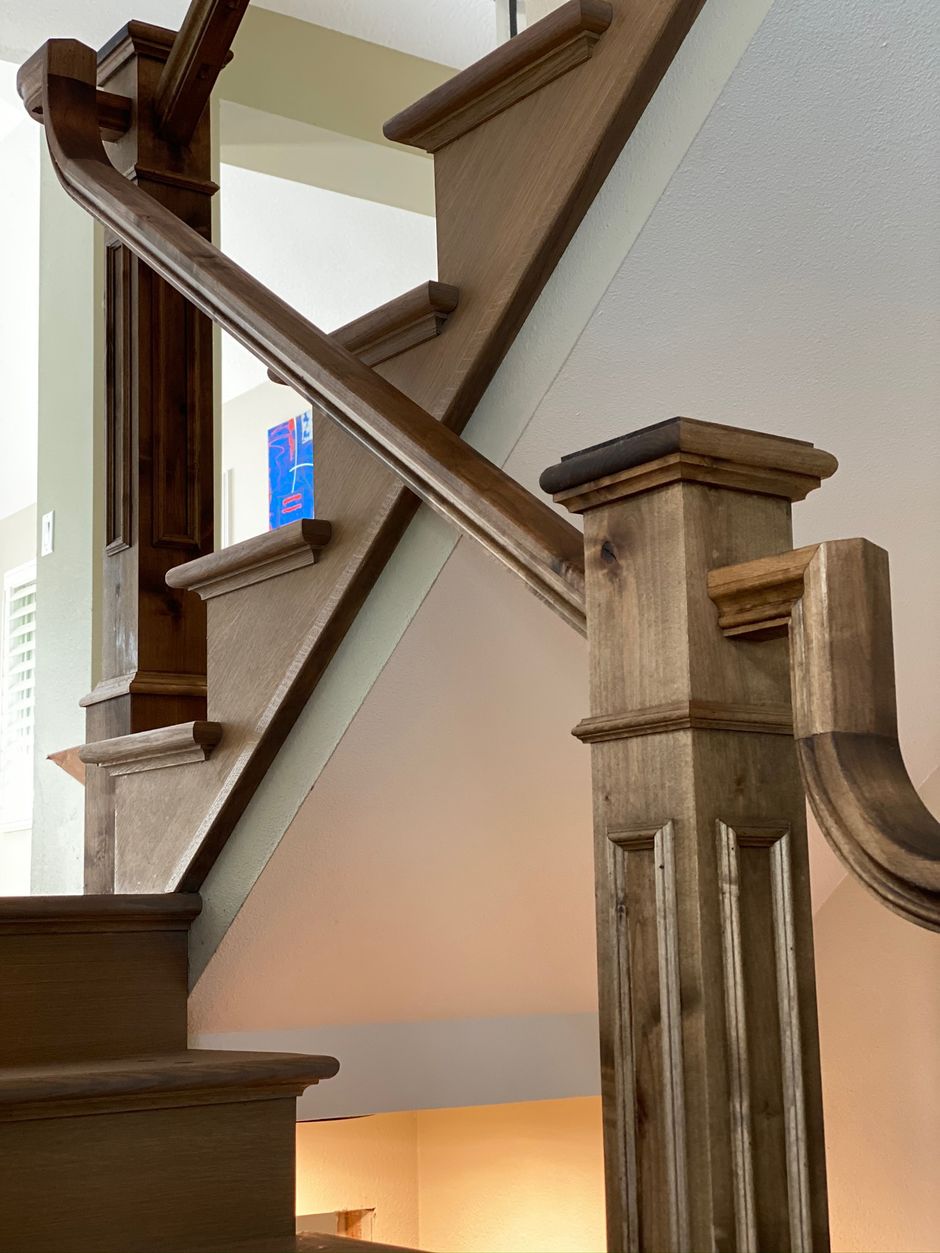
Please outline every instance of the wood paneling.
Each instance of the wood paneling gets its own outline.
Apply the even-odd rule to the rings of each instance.
[[[182,1049],[186,1043],[187,950],[189,925],[200,909],[199,897],[110,897],[7,898],[0,901],[0,1018],[9,1028],[0,1034],[0,1068],[29,1061],[39,1065],[111,1057],[132,1053]]]
[[[785,640],[754,647],[721,635],[705,578],[715,561],[754,558],[786,548],[790,535],[790,497],[832,470],[835,461],[809,446],[682,421],[573,456],[543,477],[573,509],[584,510],[591,714],[577,733],[591,743],[594,794],[600,1015],[609,1247],[622,1250],[827,1249],[827,1213],[804,803],[792,740],[785,736],[789,686]],[[672,457],[667,480],[644,476],[643,453],[655,464]],[[705,459],[715,462],[712,482],[702,480]],[[599,475],[578,483],[579,468]]]
[[[212,550],[212,333],[208,320],[136,258],[117,238],[108,238],[106,257],[106,504],[101,681],[86,699],[86,740],[99,741],[205,716],[205,611],[198,598],[169,590],[164,581],[167,570],[179,561]],[[112,153],[125,174],[207,236],[210,228],[209,202],[213,192],[206,120],[185,151],[174,151],[151,134],[149,123],[153,95],[172,42],[172,32],[132,22],[98,54],[97,71],[101,85],[134,99],[133,123],[113,142]],[[113,886],[113,785],[107,774],[92,767],[86,775],[86,887],[106,891]]]
[[[178,1108],[131,1110],[102,1117],[75,1115],[0,1124],[0,1152],[5,1166],[0,1175],[0,1247],[22,1253],[176,1253],[210,1244],[261,1237],[291,1239],[293,1234],[295,1102],[291,1097],[238,1103],[234,1093],[232,1103]]]

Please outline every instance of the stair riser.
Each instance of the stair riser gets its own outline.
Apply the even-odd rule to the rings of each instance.
[[[0,1124],[0,1252],[7,1253],[166,1253],[259,1238],[292,1237],[295,1177],[294,1098],[273,1099],[132,1111],[100,1116],[52,1118]]]
[[[22,1065],[80,1061],[182,1049],[186,1047],[187,931],[56,932],[49,934],[0,934],[0,1020],[9,1026],[0,1036],[0,1065]]]

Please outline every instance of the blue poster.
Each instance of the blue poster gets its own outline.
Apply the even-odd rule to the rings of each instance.
[[[314,517],[314,480],[312,411],[307,412],[273,427],[268,432],[269,530],[275,530],[297,519]]]

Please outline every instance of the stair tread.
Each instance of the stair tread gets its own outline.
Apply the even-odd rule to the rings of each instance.
[[[335,1235],[307,1232],[292,1237],[256,1239],[236,1243],[228,1242],[224,1245],[201,1247],[198,1253],[335,1253],[341,1253],[345,1250],[391,1250],[400,1253],[415,1253],[405,1246],[391,1245]]]
[[[163,894],[119,894],[0,897],[0,934],[15,932],[39,932],[171,930],[185,929],[200,912],[202,899],[195,893],[167,893]]]
[[[273,1095],[279,1090],[295,1091],[334,1075],[340,1066],[334,1058],[298,1054],[189,1049],[178,1052],[100,1061],[30,1066],[0,1067],[0,1112],[18,1105],[52,1104],[70,1101],[159,1097],[226,1089],[271,1088]]]

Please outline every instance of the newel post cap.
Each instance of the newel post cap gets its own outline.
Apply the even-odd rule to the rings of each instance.
[[[543,472],[540,487],[571,512],[580,512],[681,480],[717,487],[780,497],[793,501],[802,499],[838,468],[836,458],[808,442],[684,417],[676,417],[571,454]]]

